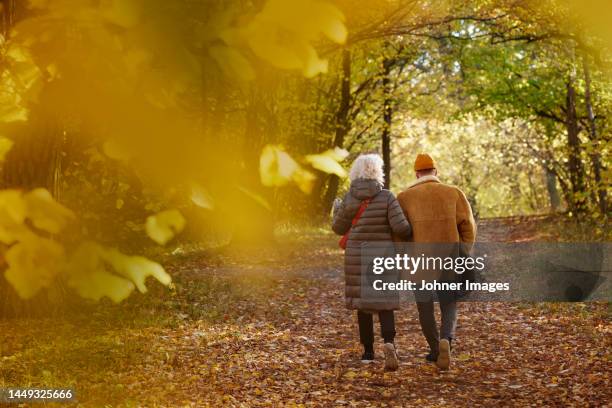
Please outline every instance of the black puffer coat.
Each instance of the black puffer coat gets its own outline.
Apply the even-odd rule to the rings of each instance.
[[[369,179],[356,179],[351,184],[350,191],[345,195],[341,203],[335,208],[332,227],[333,231],[339,235],[343,235],[350,230],[345,255],[345,291],[347,308],[372,311],[379,310],[393,310],[399,308],[399,299],[391,298],[387,301],[381,302],[363,298],[361,287],[363,281],[361,264],[362,246],[365,242],[392,242],[392,234],[401,239],[408,239],[411,235],[411,227],[392,192],[382,189],[381,185],[375,180]],[[351,229],[352,222],[363,200],[371,197],[371,201],[355,226]]]

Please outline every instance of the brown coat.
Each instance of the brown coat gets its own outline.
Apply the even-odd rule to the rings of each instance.
[[[345,195],[340,205],[335,209],[333,219],[332,228],[335,233],[342,235],[349,232],[345,255],[344,271],[345,275],[345,298],[347,308],[372,311],[383,310],[393,310],[399,308],[399,299],[391,296],[381,298],[363,298],[361,283],[366,281],[366,277],[362,275],[363,271],[361,263],[363,245],[378,245],[392,242],[392,233],[406,241],[410,236],[411,229],[394,195],[388,190],[382,189],[381,185],[375,180],[367,179],[357,179],[351,183],[350,191]],[[371,198],[370,203],[354,227],[350,225],[361,204],[366,198]]]
[[[476,232],[476,226],[470,205],[462,191],[455,187],[441,183],[436,176],[426,176],[418,179],[409,187],[398,195],[397,199],[414,232],[410,241],[420,243],[467,243],[469,248],[475,240]]]

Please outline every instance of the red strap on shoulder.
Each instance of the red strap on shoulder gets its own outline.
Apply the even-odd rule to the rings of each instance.
[[[369,198],[362,201],[359,209],[358,210],[351,223],[351,228],[356,225],[358,221],[367,207],[371,200],[371,198]],[[346,246],[348,241],[348,237],[350,233],[350,228],[342,237],[339,242],[339,246],[343,249],[346,249]]]
[[[355,216],[352,221],[352,226],[356,225],[358,221],[366,209],[372,199],[368,198],[364,200],[363,200]]]

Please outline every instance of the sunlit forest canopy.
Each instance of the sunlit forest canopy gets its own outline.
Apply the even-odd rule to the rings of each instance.
[[[0,154],[3,160],[0,199],[0,239],[4,249],[4,296],[36,297],[58,281],[85,298],[123,300],[135,289],[145,292],[148,275],[169,286],[171,278],[159,263],[134,254],[157,244],[170,252],[186,242],[208,245],[274,244],[274,230],[283,225],[326,222],[334,198],[347,190],[346,168],[351,159],[364,152],[379,152],[384,158],[387,186],[400,191],[415,177],[410,166],[416,154],[425,150],[436,158],[443,181],[461,186],[480,217],[554,212],[603,225],[608,214],[610,189],[610,47],[612,38],[606,2],[548,1],[295,0],[289,1],[2,0],[0,50]]]

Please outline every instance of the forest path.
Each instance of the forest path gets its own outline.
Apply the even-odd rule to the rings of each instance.
[[[461,303],[452,366],[448,372],[441,372],[422,358],[428,349],[420,330],[415,305],[409,304],[396,314],[397,344],[401,361],[398,372],[383,372],[382,340],[377,337],[377,360],[371,365],[361,365],[355,313],[345,309],[341,251],[337,247],[337,237],[316,231],[302,232],[298,243],[289,238],[281,250],[241,256],[200,253],[184,257],[172,268],[178,285],[175,294],[156,293],[134,299],[108,315],[105,310],[91,315],[81,323],[40,322],[37,338],[25,337],[16,326],[10,328],[18,334],[3,353],[10,355],[11,346],[18,357],[0,369],[10,383],[25,385],[23,381],[53,381],[59,385],[73,383],[81,402],[87,406],[321,406],[601,406],[612,402],[610,351],[612,326],[606,304],[551,304]],[[500,241],[520,234],[520,223],[499,219],[480,222],[480,237]],[[0,321],[0,331],[8,328]],[[117,313],[124,317],[117,322]]]
[[[499,303],[462,303],[459,309],[458,340],[454,344],[452,369],[444,374],[423,359],[427,346],[421,333],[415,305],[410,304],[397,314],[397,345],[401,360],[400,369],[392,374],[383,372],[382,340],[377,338],[377,359],[373,365],[364,366],[357,360],[361,354],[354,313],[345,309],[341,250],[336,249],[337,238],[314,235],[306,239],[278,264],[272,259],[262,264],[277,281],[264,305],[241,323],[227,326],[205,347],[194,349],[187,347],[191,354],[179,355],[179,377],[204,368],[205,377],[197,380],[206,394],[205,400],[245,406],[268,405],[355,406],[541,406],[596,405],[605,401],[612,402],[610,356],[610,321],[600,320],[606,306],[589,304],[557,305],[552,304],[526,305]],[[486,219],[480,222],[480,241],[517,241],[533,239],[538,218],[519,218]],[[261,267],[251,265],[251,276],[261,273]],[[195,331],[190,327],[183,338],[192,339]]]

